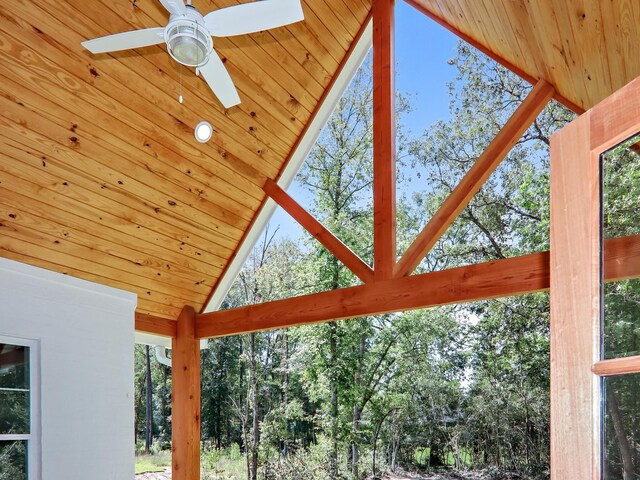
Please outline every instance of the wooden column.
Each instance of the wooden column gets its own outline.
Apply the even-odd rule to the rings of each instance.
[[[374,273],[376,279],[387,279],[392,277],[396,261],[396,143],[394,37],[394,14],[395,0],[373,0],[373,104],[374,204]]]
[[[173,340],[172,359],[172,480],[200,480],[200,438],[201,424],[200,420],[201,398],[200,375],[200,354],[199,341],[195,335],[195,312],[193,308],[186,306],[182,311],[177,322],[176,336]]]
[[[551,328],[551,476],[552,480],[599,478],[600,455],[599,450],[599,378],[592,373],[591,367],[599,358],[600,278],[599,191],[599,159],[591,155],[589,112],[576,120],[551,138],[551,261],[550,268]]]

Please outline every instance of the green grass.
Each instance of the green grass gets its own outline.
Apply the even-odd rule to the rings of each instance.
[[[171,451],[167,451],[154,455],[136,455],[135,474],[150,472],[162,472],[166,468],[171,466]]]

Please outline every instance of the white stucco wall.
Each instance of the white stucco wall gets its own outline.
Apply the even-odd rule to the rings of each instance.
[[[38,340],[40,344],[41,442],[42,480],[129,480],[134,477],[133,410],[134,313],[137,299],[133,294],[0,258],[0,335]]]

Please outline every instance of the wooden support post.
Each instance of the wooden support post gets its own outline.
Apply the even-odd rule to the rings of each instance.
[[[592,159],[590,149],[589,111],[555,134],[551,140],[551,284],[551,412],[551,478],[555,480],[568,479],[597,479],[600,460],[598,434],[600,417],[599,392],[599,379],[591,371],[592,365],[599,359],[600,285],[599,186],[599,169],[597,157]]]
[[[200,480],[200,434],[201,428],[200,415],[201,403],[200,370],[200,354],[199,341],[195,335],[195,312],[193,308],[185,306],[178,319],[176,336],[173,340],[172,359],[172,480]]]
[[[541,79],[527,97],[481,155],[417,237],[397,264],[395,272],[396,277],[409,276],[417,266],[455,220],[525,132],[531,125],[552,97],[554,92],[553,87]]]
[[[396,144],[394,31],[394,14],[395,0],[373,0],[373,104],[374,204],[374,273],[377,280],[391,278],[396,262]]]
[[[368,265],[347,246],[341,242],[338,238],[310,214],[271,179],[267,179],[263,187],[264,191],[294,219],[323,245],[332,254],[365,283],[372,281],[374,277],[374,273],[370,266]]]

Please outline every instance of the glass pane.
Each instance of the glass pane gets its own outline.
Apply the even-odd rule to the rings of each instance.
[[[603,199],[603,214],[602,221],[603,237],[606,239],[640,234],[640,134],[626,141],[602,155]],[[616,358],[640,354],[640,279],[608,283],[604,286],[604,318],[603,322],[604,336],[603,359]]]
[[[605,408],[604,426],[603,473],[604,480],[640,480],[640,374],[605,377],[603,381]]]
[[[0,441],[0,480],[27,480],[27,441]]]
[[[29,433],[29,410],[30,406],[29,379],[29,348],[21,346],[0,343],[0,434],[24,434]]]

